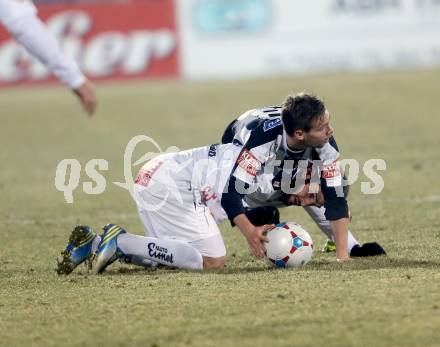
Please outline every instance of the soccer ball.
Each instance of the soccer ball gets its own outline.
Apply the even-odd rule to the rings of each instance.
[[[303,266],[309,262],[312,256],[313,249],[313,245],[311,237],[308,232],[299,225],[293,222],[287,222],[276,225],[276,227],[268,232],[267,237],[270,240],[265,244],[266,252],[266,256],[271,263],[277,268],[294,267],[298,267]]]

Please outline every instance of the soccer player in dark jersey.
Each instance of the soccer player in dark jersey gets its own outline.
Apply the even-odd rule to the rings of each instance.
[[[342,261],[349,259],[349,251],[352,256],[363,256],[385,254],[384,250],[375,242],[360,246],[348,230],[348,206],[344,192],[343,178],[339,163],[339,151],[329,122],[330,115],[323,102],[318,97],[304,93],[288,96],[282,107],[270,107],[248,111],[230,124],[222,137],[222,143],[235,143],[244,147],[241,155],[238,159],[235,171],[231,176],[228,193],[222,195],[222,205],[231,221],[239,227],[247,239],[255,255],[260,256],[264,250],[260,245],[261,235],[258,228],[251,225],[247,219],[242,201],[248,202],[248,206],[270,204],[274,206],[301,204],[297,194],[293,195],[290,185],[291,180],[296,181],[296,193],[303,187],[308,173],[314,172],[323,194],[324,207],[309,207],[307,211],[326,235],[334,239],[336,244],[337,258]],[[239,194],[234,186],[249,187],[256,184],[260,187],[250,194]]]

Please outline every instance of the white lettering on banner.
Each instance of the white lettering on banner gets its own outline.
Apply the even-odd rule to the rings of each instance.
[[[172,53],[175,48],[175,39],[171,31],[165,30],[160,30],[155,32],[145,31],[136,31],[127,36],[120,32],[110,32],[101,34],[92,39],[87,48],[84,54],[84,70],[91,75],[100,76],[104,76],[112,74],[119,66],[124,73],[133,74],[138,73],[146,69],[152,59],[162,59]]]
[[[77,11],[64,11],[51,17],[47,22],[48,29],[61,43],[64,52],[75,59],[86,73],[92,77],[105,77],[117,72],[125,74],[137,74],[147,70],[151,61],[155,59],[159,60],[167,57],[175,51],[177,46],[175,34],[170,29],[140,30],[133,30],[125,32],[115,30],[95,34],[85,42],[84,38],[93,28],[93,19],[87,12]],[[19,45],[13,41],[9,40],[0,45],[0,82],[14,82],[26,78],[34,80],[46,79],[50,73],[43,65],[33,58]]]
[[[103,34],[102,34],[95,37],[90,41],[88,49],[84,55],[84,66],[83,64],[84,71],[96,76],[105,76],[111,74],[116,68],[116,67],[124,58],[125,53],[128,47],[125,47],[126,43],[124,35],[119,32],[108,32]]]
[[[17,45],[14,41],[8,41],[0,46],[0,80],[11,82],[24,78],[24,73],[20,63],[24,61],[26,54],[25,50]]]

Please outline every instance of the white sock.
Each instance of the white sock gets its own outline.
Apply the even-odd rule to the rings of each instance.
[[[130,263],[141,266],[149,268],[155,267],[159,264],[156,262],[154,262],[150,260],[142,258],[142,257],[141,257],[134,256],[130,257]],[[92,242],[91,252],[92,254],[96,252],[102,239],[100,235],[96,235]]]
[[[196,270],[203,270],[203,258],[199,251],[188,243],[182,241],[170,239],[161,239],[130,234],[126,233],[118,236],[117,243],[120,250],[127,256],[132,257],[132,261],[136,261],[137,265],[142,265],[150,262],[154,262],[183,269]]]
[[[92,254],[96,252],[101,241],[101,237],[100,235],[96,235],[93,240],[92,243],[91,252]]]
[[[350,230],[348,232],[347,248],[349,255],[352,249],[355,245],[359,245],[359,242],[355,239]]]

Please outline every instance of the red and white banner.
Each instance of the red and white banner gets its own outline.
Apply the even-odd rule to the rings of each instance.
[[[38,5],[39,16],[47,25],[49,29],[60,42],[64,52],[75,59],[84,73],[93,80],[102,80],[136,78],[167,78],[179,76],[178,52],[178,40],[173,0],[127,0],[123,2],[70,5]],[[22,47],[17,44],[6,30],[0,26],[0,86],[38,83],[53,80],[49,72],[37,61],[29,56]]]

